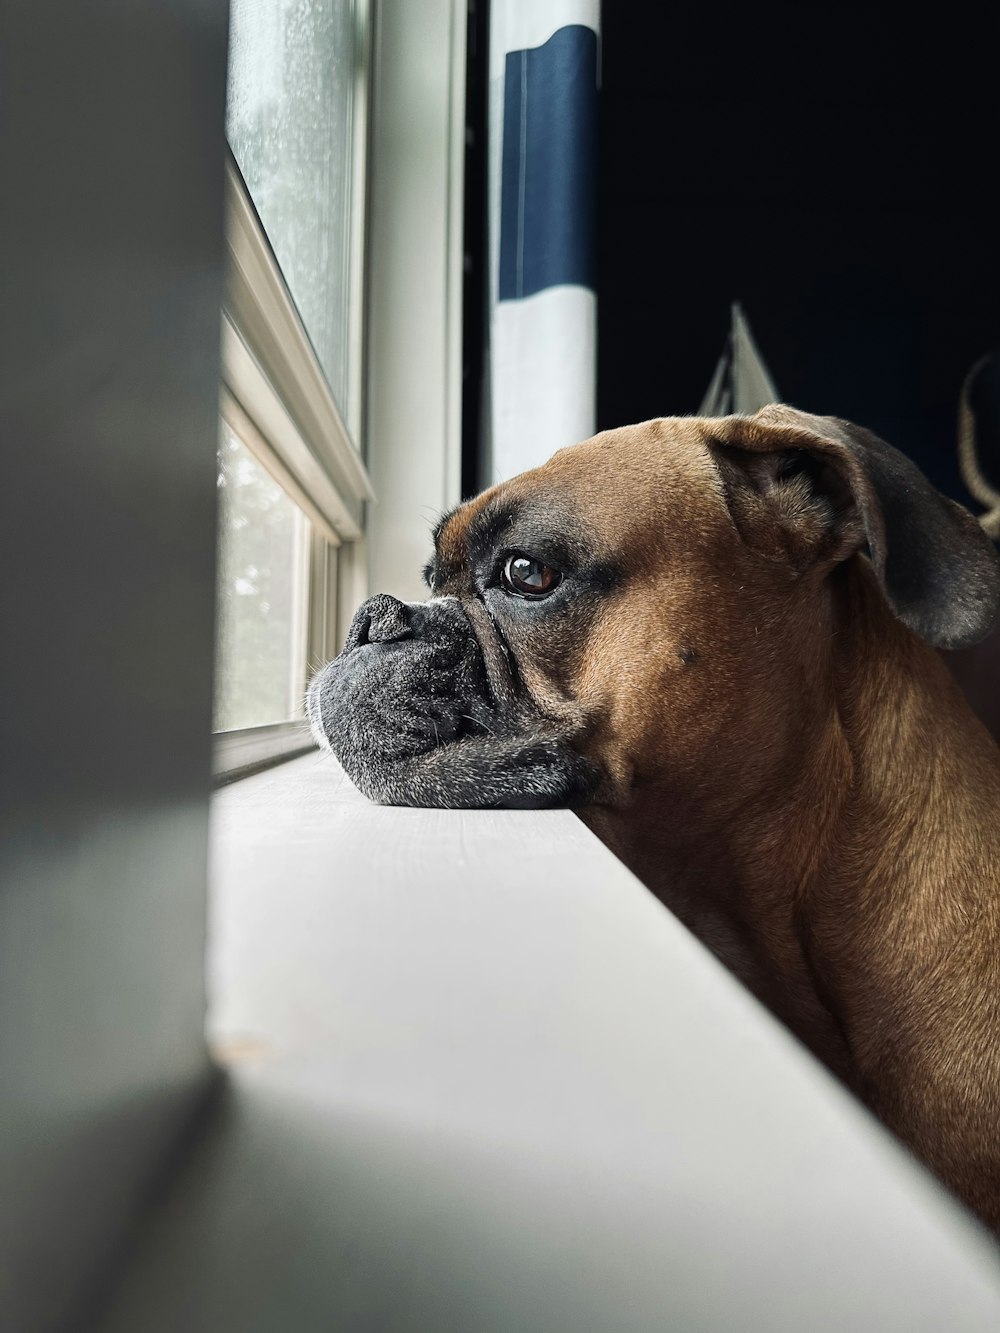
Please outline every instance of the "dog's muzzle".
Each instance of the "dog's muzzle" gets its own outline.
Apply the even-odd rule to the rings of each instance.
[[[417,756],[467,735],[488,731],[492,709],[483,655],[471,624],[455,597],[409,604],[383,593],[366,601],[356,612],[342,653],[312,680],[307,695],[307,711],[317,742],[330,748],[363,792],[373,790],[373,774],[386,765]]]
[[[383,594],[367,601],[355,616],[342,654],[316,675],[307,692],[308,713],[317,740],[331,749],[361,793],[382,804],[459,808],[533,808],[584,801],[595,791],[601,772],[572,745],[578,725],[544,718],[519,682],[512,654],[484,608],[473,602],[468,610],[453,596],[412,605]]]

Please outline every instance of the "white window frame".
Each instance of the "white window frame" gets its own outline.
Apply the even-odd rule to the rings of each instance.
[[[431,551],[430,531],[436,518],[461,499],[463,235],[467,0],[379,0],[375,36],[369,234],[367,405],[370,471],[377,495],[369,530],[371,588],[410,601],[426,597],[421,571]]]
[[[337,653],[352,614],[367,592],[366,508],[376,497],[364,462],[366,349],[365,285],[372,8],[370,0],[354,0],[356,56],[352,111],[351,237],[348,282],[349,342],[349,419],[339,410],[232,152],[227,161],[225,188],[227,266],[222,323],[222,375],[219,414],[311,522],[305,649],[300,682],[303,695],[310,670]],[[297,720],[213,734],[213,773],[217,780],[228,781],[278,759],[299,753],[313,745],[306,721]]]
[[[412,601],[427,596],[420,572],[431,549],[430,530],[436,517],[461,499],[462,315],[466,41],[466,0],[359,0],[359,65],[354,122],[354,235],[365,242],[352,252],[352,419],[344,423],[331,399],[318,423],[306,392],[296,393],[289,348],[312,351],[234,163],[227,181],[230,262],[223,350],[225,390],[258,431],[247,441],[282,484],[300,488],[291,494],[319,509],[340,543],[327,545],[326,587],[337,587],[336,610],[313,587],[309,655],[313,665],[340,649],[351,615],[371,589]],[[247,733],[226,733],[215,736],[215,771],[224,780],[310,746],[304,724],[280,724],[262,731],[259,750]],[[264,445],[287,432],[265,416],[267,396],[254,382],[254,362],[307,446],[318,437],[321,448],[307,453],[318,462],[348,513],[321,501],[290,447],[279,456]],[[312,391],[329,397],[321,371]]]

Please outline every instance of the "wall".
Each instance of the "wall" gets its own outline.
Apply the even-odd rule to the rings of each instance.
[[[0,1127],[0,1327],[23,1333],[81,1325],[81,1310],[170,1145],[204,1092],[210,1076],[203,1035],[206,842],[211,690],[226,1],[78,0],[8,0],[0,24],[0,239],[4,276],[0,321],[0,429],[5,463],[0,502]]]
[[[995,134],[993,49],[958,10],[901,11],[891,6],[774,3],[718,8],[621,0],[604,6],[599,304],[599,424],[604,428],[657,415],[696,411],[725,338],[730,300],[740,300],[783,397],[803,408],[861,420],[910,452],[942,488],[962,496],[954,458],[955,411],[959,386],[972,361],[1000,340],[1000,250],[986,188]]]

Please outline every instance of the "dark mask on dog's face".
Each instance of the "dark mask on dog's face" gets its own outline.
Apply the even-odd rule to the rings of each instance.
[[[651,783],[689,797],[707,784],[744,786],[753,769],[794,751],[810,676],[835,631],[833,579],[868,550],[880,610],[930,643],[954,648],[987,634],[997,613],[1000,585],[993,549],[968,513],[940,496],[899,452],[850,424],[772,406],[751,418],[665,419],[608,433],[558,453],[544,466],[484,493],[441,520],[426,574],[432,597],[420,604],[376,595],[357,612],[342,654],[317,675],[308,692],[308,712],[317,740],[329,745],[361,792],[382,803],[453,807],[627,804],[635,790]]]
[[[316,737],[329,745],[362,793],[384,803],[460,807],[504,806],[521,808],[582,802],[595,790],[597,772],[580,748],[587,722],[573,698],[569,645],[582,638],[598,607],[595,593],[610,586],[613,572],[595,564],[573,523],[499,492],[446,516],[435,533],[435,556],[424,572],[432,594],[425,603],[405,603],[384,594],[369,599],[356,613],[342,654],[315,678],[308,693],[308,710]],[[520,665],[524,661],[546,664],[549,687],[540,700],[527,687]]]

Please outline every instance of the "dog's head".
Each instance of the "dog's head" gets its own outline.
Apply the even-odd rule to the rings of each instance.
[[[822,640],[834,633],[846,568],[867,552],[880,597],[895,618],[926,642],[947,648],[968,645],[987,634],[1000,608],[1000,574],[992,546],[968,512],[941,496],[900,452],[851,424],[773,405],[750,417],[663,419],[613,431],[559,452],[544,466],[487,491],[441,519],[426,572],[431,598],[415,605],[378,595],[360,607],[341,655],[318,674],[308,690],[308,711],[317,739],[329,744],[361,791],[386,803],[455,806],[625,802],[631,789],[670,770],[679,785],[732,752],[748,762],[763,717],[777,741],[794,739],[801,693],[808,688]]]

